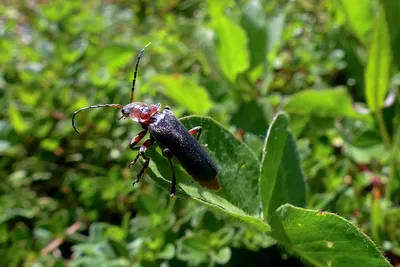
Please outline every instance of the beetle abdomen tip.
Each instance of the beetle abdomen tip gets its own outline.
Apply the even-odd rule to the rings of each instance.
[[[217,175],[213,180],[206,182],[198,181],[200,185],[207,188],[211,190],[217,191],[221,188],[220,183]]]

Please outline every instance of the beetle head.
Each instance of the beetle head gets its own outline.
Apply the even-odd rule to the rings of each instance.
[[[140,123],[148,124],[149,123],[152,116],[160,111],[160,104],[154,105],[138,102],[134,102],[124,106],[121,110],[122,116],[125,118],[129,117],[130,118],[134,121]]]

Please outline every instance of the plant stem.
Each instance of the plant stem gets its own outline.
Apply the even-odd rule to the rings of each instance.
[[[396,176],[397,162],[397,147],[399,146],[400,140],[400,124],[399,124],[396,130],[394,137],[393,144],[390,157],[391,157],[390,162],[390,172],[387,183],[386,187],[385,196],[385,200],[390,200],[393,184],[394,180]]]
[[[391,149],[390,158],[390,171],[386,187],[385,196],[385,200],[390,200],[393,183],[396,171],[396,153],[395,153],[398,140],[397,141],[397,137],[394,144],[392,148],[391,140],[383,117],[383,115],[382,111],[378,106],[376,109],[376,114],[377,120],[381,135],[383,139],[385,146],[389,149]]]
[[[394,147],[391,154],[390,167],[390,171],[388,179],[386,186],[385,196],[385,200],[390,200],[393,183],[396,171],[396,155]]]
[[[387,148],[391,148],[391,142],[389,134],[387,129],[385,123],[381,109],[377,107],[376,110],[376,114],[377,120],[381,134],[382,137],[385,145]]]

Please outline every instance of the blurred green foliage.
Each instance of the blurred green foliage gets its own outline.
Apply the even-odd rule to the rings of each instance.
[[[400,84],[400,3],[396,0],[315,0],[273,1],[257,0],[201,1],[197,0],[113,1],[5,1],[0,4],[0,137],[0,266],[262,266],[284,264],[298,266],[390,266],[385,258],[394,265],[400,261],[400,170],[399,166],[400,126],[398,88]],[[130,171],[128,164],[138,152],[128,149],[129,140],[141,129],[140,125],[126,121],[117,121],[120,113],[112,109],[92,110],[78,115],[76,122],[80,135],[74,132],[70,121],[73,111],[85,106],[101,103],[128,103],[137,53],[147,42],[153,42],[143,55],[139,69],[135,101],[169,105],[178,118],[189,115],[181,121],[188,128],[200,125],[204,131],[200,140],[220,168],[221,192],[212,192],[201,187],[174,161],[178,176],[178,198],[168,197],[170,170],[158,147],[153,147],[149,152],[153,159],[146,176],[133,188],[132,182],[140,167],[140,163]]]

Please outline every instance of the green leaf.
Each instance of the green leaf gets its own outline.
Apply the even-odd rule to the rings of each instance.
[[[216,17],[220,15],[224,10],[225,7],[234,5],[233,1],[232,0],[222,1],[218,1],[208,0],[207,2],[210,15]]]
[[[65,43],[64,44],[65,40],[59,40],[57,44],[57,50],[56,54],[61,60],[67,64],[71,64],[77,61],[86,51],[88,47],[88,42],[86,38],[81,38],[83,39],[77,39],[70,43]]]
[[[268,127],[268,125],[264,110],[262,105],[256,101],[246,102],[241,104],[238,110],[233,114],[231,119],[230,124],[242,129],[246,132],[250,132],[259,135],[264,135],[265,131]]]
[[[345,154],[351,158],[351,159],[360,164],[367,164],[371,162],[373,160],[380,160],[385,159],[389,157],[389,152],[386,148],[383,143],[367,147],[360,147],[354,146],[349,143],[345,142],[344,146],[345,148]]]
[[[116,240],[112,238],[111,238],[107,240],[108,244],[112,247],[113,251],[116,256],[117,257],[128,258],[130,257],[129,252],[124,241],[122,240]]]
[[[246,30],[249,42],[248,43],[249,49],[251,53],[250,64],[251,67],[254,67],[261,63],[265,63],[267,58],[266,56],[267,48],[267,22],[265,13],[262,4],[257,0],[252,0],[243,7],[243,13],[241,19],[241,26]]]
[[[163,250],[157,254],[157,258],[162,259],[173,259],[175,255],[175,249],[174,245],[170,243],[165,246],[164,250]]]
[[[60,140],[51,138],[52,139],[48,138],[50,139],[45,139],[40,143],[40,147],[45,150],[52,151],[53,151],[58,148],[60,144]]]
[[[107,68],[101,65],[97,64],[90,69],[90,79],[92,80],[93,84],[100,87],[104,87],[109,82],[112,77],[111,78],[111,74]]]
[[[353,96],[358,99],[364,99],[364,95],[365,87],[364,82],[365,63],[366,59],[360,55],[359,50],[359,46],[358,42],[354,39],[344,38],[340,38],[347,33],[343,31],[339,31],[336,35],[336,39],[338,40],[339,49],[343,49],[345,53],[343,60],[346,62],[346,66],[344,70],[346,77],[354,79],[355,82],[353,90]]]
[[[292,114],[309,116],[326,118],[327,117],[346,117],[358,119],[365,119],[369,118],[369,115],[363,115],[356,112],[353,107],[351,97],[344,88],[335,89],[313,90],[311,89],[302,91],[292,95],[284,107],[285,111]]]
[[[391,76],[391,63],[392,65],[391,47],[389,33],[384,11],[381,10],[378,16],[373,34],[371,43],[368,54],[368,61],[365,73],[366,95],[366,101],[371,111],[374,111],[383,107],[386,96],[389,88],[389,84]]]
[[[10,103],[8,108],[8,112],[11,124],[17,133],[23,133],[27,131],[28,129],[26,122],[18,109],[15,104],[11,103]]]
[[[400,23],[400,1],[396,0],[379,0],[382,4],[385,11],[387,21],[389,29],[391,42],[392,46],[392,51],[395,64],[397,64],[397,68],[400,68],[400,49],[398,49],[400,46],[400,31],[399,27]]]
[[[263,145],[263,141],[261,138],[264,136],[260,136],[250,133],[245,133],[244,136],[244,141],[253,151],[257,156],[261,155],[261,154],[264,144]]]
[[[235,83],[237,75],[249,68],[249,54],[247,46],[247,37],[245,31],[233,21],[222,15],[213,18],[212,25],[215,31],[217,39],[215,46],[216,46],[217,55],[221,69],[226,78],[232,83]]]
[[[386,227],[384,217],[384,199],[379,197],[380,193],[379,192],[378,197],[375,193],[376,188],[373,192],[373,197],[371,209],[371,216],[370,220],[371,224],[371,235],[375,242],[381,243],[381,237],[384,232],[384,228]]]
[[[291,131],[295,138],[299,137],[304,130],[308,123],[310,119],[310,117],[295,114],[291,114],[290,119],[290,125]]]
[[[153,77],[153,81],[162,85],[166,88],[164,92],[166,96],[174,100],[179,106],[183,107],[192,113],[197,114],[207,114],[212,106],[212,102],[206,89],[195,82],[192,78],[181,75],[175,75],[171,76],[167,75],[157,75]]]
[[[134,51],[131,47],[113,44],[104,48],[97,57],[96,62],[97,62],[102,66],[106,67],[108,71],[112,74],[119,68],[122,67],[127,64],[130,63],[135,64],[132,60],[132,56],[134,55]]]
[[[231,257],[231,250],[229,247],[225,247],[217,251],[212,251],[210,252],[210,256],[213,260],[219,264],[227,264],[229,261]]]
[[[339,0],[339,4],[347,22],[347,25],[357,37],[362,44],[366,45],[368,42],[369,36],[372,25],[373,17],[373,12],[371,2],[370,0],[359,0],[355,1],[343,0]]]
[[[202,232],[204,233],[198,233],[191,236],[185,237],[178,241],[177,258],[186,261],[191,262],[195,265],[198,265],[203,262],[206,262],[208,258],[208,245],[209,237],[208,233]]]
[[[332,213],[310,210],[299,208],[287,204],[280,207],[273,215],[270,222],[272,230],[271,235],[289,250],[294,252],[299,256],[317,266],[342,267],[351,266],[391,266],[381,253],[377,247],[366,235],[350,222]]]
[[[21,101],[22,104],[29,106],[34,106],[38,103],[40,98],[42,94],[40,91],[33,91],[28,88],[20,87],[17,92],[18,94],[18,100]]]
[[[359,129],[354,135],[351,139],[345,138],[343,145],[343,152],[354,161],[361,164],[369,164],[372,160],[377,160],[381,162],[385,162],[390,156],[391,151],[387,149],[381,138],[374,128],[367,130]]]
[[[391,208],[386,211],[386,215],[385,220],[390,226],[397,227],[396,225],[399,225],[400,219],[400,207],[394,207],[392,208]]]
[[[212,191],[204,188],[194,181],[178,163],[175,158],[173,161],[177,180],[177,196],[191,199],[219,210],[235,218],[251,224],[258,229],[262,231],[269,231],[269,226],[263,222],[257,217],[252,216],[258,215],[259,209],[258,181],[259,169],[259,161],[252,150],[233,136],[230,132],[217,122],[210,118],[195,116],[180,119],[187,129],[200,126],[204,129],[199,142],[207,145],[206,150],[211,158],[215,161],[219,169],[218,177],[222,188],[218,191]],[[148,151],[151,158],[150,168],[147,172],[154,181],[160,186],[166,190],[170,191],[170,183],[171,171],[167,160],[158,149],[153,148]]]
[[[89,228],[89,242],[92,243],[96,243],[101,242],[107,239],[106,233],[109,226],[108,224],[104,223],[93,223]]]
[[[60,21],[68,16],[73,14],[74,10],[79,9],[79,3],[75,2],[67,2],[59,0],[55,0],[55,1],[48,2],[50,3],[42,6],[42,15],[50,21],[57,22],[55,21]]]
[[[230,227],[225,227],[223,228],[222,228],[216,232],[213,232],[212,236],[210,239],[210,243],[211,243],[213,247],[218,247],[220,248],[230,244],[231,241],[235,234],[235,232],[234,228]]]
[[[289,120],[286,114],[281,113],[276,116],[271,125],[268,131],[263,152],[263,156],[261,165],[260,182],[260,194],[263,210],[264,218],[270,218],[270,216],[281,204],[290,203],[299,206],[304,206],[306,198],[305,193],[305,183],[301,168],[299,157],[294,138],[289,130]]]
[[[277,51],[281,44],[283,40],[282,36],[285,29],[286,15],[286,11],[282,10],[278,12],[277,16],[271,19],[268,23],[268,32],[267,37],[268,35],[267,49],[269,56],[270,59],[275,58],[278,51]]]

